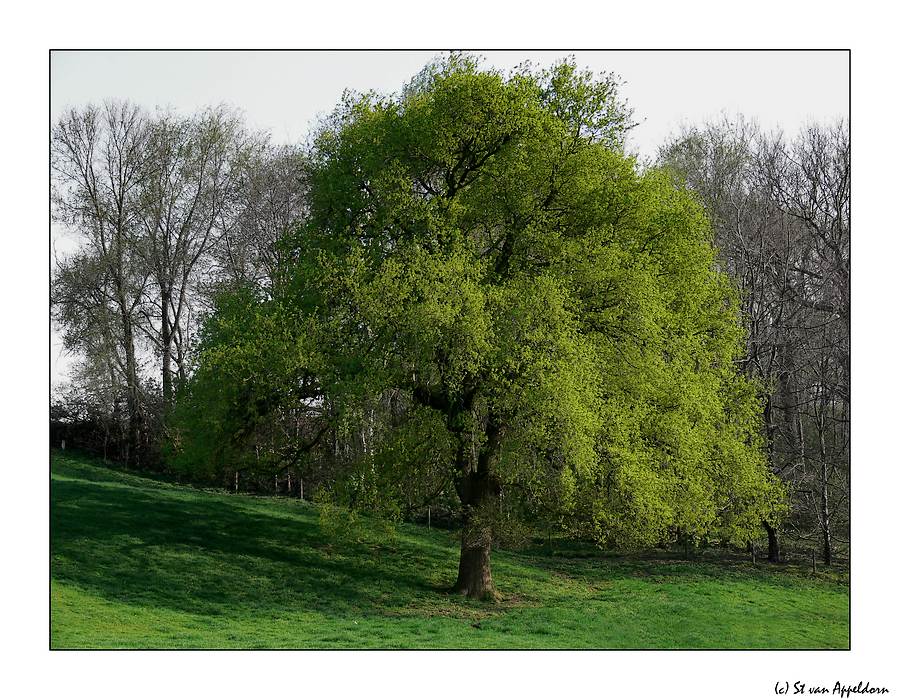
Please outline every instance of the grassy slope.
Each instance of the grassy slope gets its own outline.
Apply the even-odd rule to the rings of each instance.
[[[506,598],[499,606],[470,602],[442,591],[454,578],[459,547],[448,533],[403,524],[393,540],[333,543],[321,532],[316,508],[294,500],[228,495],[169,485],[106,469],[84,460],[54,454],[51,472],[51,647],[77,647],[506,648],[792,648],[847,648],[849,593],[847,583],[746,562],[684,561],[656,558],[589,557],[495,552],[493,577]]]

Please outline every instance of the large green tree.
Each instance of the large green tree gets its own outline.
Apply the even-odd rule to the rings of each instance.
[[[744,538],[778,507],[780,493],[760,455],[755,392],[734,370],[742,345],[735,295],[726,277],[715,270],[709,226],[701,208],[661,170],[640,171],[621,146],[631,120],[610,76],[595,78],[566,62],[542,72],[525,67],[509,75],[480,68],[476,60],[455,55],[429,66],[397,96],[350,95],[318,132],[311,154],[309,220],[289,241],[273,304],[301,319],[307,368],[335,415],[365,415],[361,408],[389,393],[403,397],[407,419],[423,426],[462,505],[461,553],[455,590],[475,598],[494,597],[489,554],[501,521],[501,498],[533,512],[552,513],[572,531],[611,544],[655,545],[678,531],[700,537],[721,530]],[[410,431],[396,420],[379,424],[383,439],[369,442],[373,470],[399,454]]]

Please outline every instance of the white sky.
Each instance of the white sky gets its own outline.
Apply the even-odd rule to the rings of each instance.
[[[228,103],[243,110],[249,126],[269,131],[277,142],[302,141],[315,119],[333,109],[345,88],[394,93],[431,58],[436,52],[391,51],[309,52],[155,52],[129,51],[115,52],[53,52],[51,60],[51,114],[55,120],[64,108],[109,99],[129,100],[147,107],[164,106],[188,112],[213,104]],[[716,117],[723,112],[756,118],[764,129],[780,127],[792,135],[808,120],[826,121],[849,115],[849,65],[847,52],[794,51],[746,52],[592,51],[574,53],[579,65],[596,71],[615,71],[625,82],[621,92],[633,108],[638,125],[631,133],[630,148],[644,157],[652,157],[661,143],[682,123],[697,123]],[[485,64],[508,69],[526,60],[544,66],[573,52],[545,52],[496,51],[483,53]],[[62,380],[71,361],[64,353],[57,333],[52,334],[51,381]],[[59,251],[69,250],[73,244],[55,231],[54,244]]]

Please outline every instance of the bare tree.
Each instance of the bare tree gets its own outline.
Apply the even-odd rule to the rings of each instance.
[[[53,279],[51,300],[55,317],[65,328],[64,342],[68,348],[91,354],[103,354],[110,370],[125,387],[127,396],[128,430],[126,461],[139,458],[141,420],[139,375],[135,336],[138,316],[149,276],[135,250],[140,218],[136,202],[146,168],[148,133],[146,118],[134,105],[110,103],[101,108],[90,106],[82,110],[71,110],[53,127],[51,135],[51,166],[54,176],[52,195],[54,218],[81,234],[82,247],[78,255],[57,263]]]
[[[822,555],[827,565],[832,562],[836,514],[842,518],[841,529],[847,529],[849,515],[843,511],[836,513],[833,507],[832,492],[837,488],[842,504],[849,500],[849,455],[850,371],[849,338],[850,310],[850,156],[849,133],[845,123],[838,122],[829,126],[811,125],[790,144],[780,136],[762,140],[759,150],[759,172],[762,183],[780,211],[801,233],[801,242],[788,262],[787,290],[798,311],[798,328],[802,329],[802,363],[797,366],[798,441],[796,446],[802,463],[812,469],[816,478],[810,480],[817,501],[816,518],[821,534]],[[804,422],[810,426],[815,436],[815,445],[808,445],[803,433]]]
[[[214,252],[216,263],[215,280],[219,283],[230,284],[241,283],[261,291],[269,289],[274,283],[281,260],[281,243],[285,236],[294,232],[303,220],[307,210],[306,189],[307,160],[304,152],[297,146],[275,146],[268,143],[259,143],[247,163],[245,185],[238,195],[236,216],[222,223],[223,234]]]
[[[247,137],[239,119],[223,108],[186,118],[165,114],[150,120],[146,145],[147,165],[140,192],[140,222],[141,240],[136,248],[153,283],[142,308],[144,320],[142,328],[160,355],[164,410],[170,407],[173,395],[173,359],[181,380],[185,378],[185,363],[190,347],[196,281],[207,265],[207,256],[234,215],[235,198],[244,181]]]
[[[71,109],[52,129],[53,198],[55,219],[80,238],[78,251],[56,262],[52,286],[52,315],[62,327],[67,348],[104,370],[110,381],[121,386],[128,399],[129,450],[126,459],[136,458],[151,423],[158,426],[171,407],[176,387],[188,378],[198,320],[222,284],[249,285],[262,294],[274,283],[282,238],[297,227],[305,212],[305,159],[300,148],[273,146],[266,135],[248,132],[238,114],[222,107],[184,116],[168,112],[148,113],[128,103],[110,103],[100,108]],[[161,379],[160,416],[150,409],[158,404],[150,374],[142,373],[142,366],[156,365],[153,373]]]

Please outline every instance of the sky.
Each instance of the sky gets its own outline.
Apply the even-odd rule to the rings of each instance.
[[[345,89],[394,93],[439,52],[419,51],[273,51],[239,52],[55,51],[51,56],[51,119],[56,120],[65,109],[111,99],[131,101],[149,108],[165,107],[188,113],[210,105],[227,104],[241,109],[249,127],[268,131],[276,142],[301,142],[317,119],[331,111]],[[589,51],[583,52],[495,51],[475,53],[484,57],[484,64],[507,70],[526,61],[543,67],[572,54],[581,68],[617,73],[623,82],[621,93],[631,106],[638,125],[632,130],[628,147],[643,158],[653,158],[662,142],[682,125],[701,123],[724,114],[754,117],[764,130],[782,128],[790,137],[806,123],[846,118],[849,112],[849,63],[846,51]],[[71,362],[54,330],[51,339],[51,382],[63,381]],[[58,253],[73,249],[76,243],[58,228],[53,228],[53,247]]]

